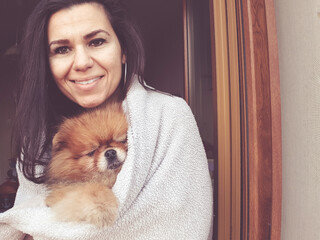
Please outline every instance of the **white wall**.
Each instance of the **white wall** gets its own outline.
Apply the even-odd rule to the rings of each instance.
[[[320,12],[320,0],[275,0],[279,53],[281,92],[283,165],[282,228],[282,240],[320,240]]]

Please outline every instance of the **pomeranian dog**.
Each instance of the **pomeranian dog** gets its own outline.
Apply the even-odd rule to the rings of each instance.
[[[106,106],[86,112],[76,117],[66,119],[59,127],[58,131],[54,137],[52,143],[52,158],[46,170],[46,181],[49,191],[46,201],[47,206],[52,208],[57,219],[62,221],[83,222],[89,223],[101,227],[112,225],[116,220],[118,213],[118,202],[116,197],[112,191],[113,186],[127,154],[127,131],[128,127],[126,118],[120,104],[111,103]]]

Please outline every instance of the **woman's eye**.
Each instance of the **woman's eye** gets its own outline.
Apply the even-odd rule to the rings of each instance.
[[[87,152],[87,156],[92,157],[94,154],[96,150],[94,150],[88,153]]]
[[[54,53],[57,54],[65,54],[69,52],[70,50],[70,48],[66,46],[61,46],[63,47],[59,47],[54,50]]]
[[[89,46],[92,46],[96,47],[101,45],[107,40],[101,38],[92,40],[89,42]]]

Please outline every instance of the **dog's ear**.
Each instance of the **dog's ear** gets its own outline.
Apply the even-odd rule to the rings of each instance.
[[[59,131],[58,133],[56,133],[52,141],[52,149],[54,152],[58,152],[62,150],[67,147],[67,143],[64,139],[62,135],[62,133],[61,135]]]

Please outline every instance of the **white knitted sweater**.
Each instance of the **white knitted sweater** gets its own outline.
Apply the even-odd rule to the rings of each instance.
[[[187,240],[208,239],[212,222],[213,208],[212,187],[205,153],[194,117],[190,109],[183,99],[144,89],[136,79],[131,87],[123,106],[129,120],[128,139],[128,155],[115,184],[113,190],[119,201],[119,217],[114,225],[103,229],[99,229],[89,224],[65,223],[55,221],[50,208],[46,207],[44,201],[47,192],[45,186],[35,184],[25,179],[19,171],[20,186],[16,198],[15,207],[0,215],[0,233],[1,239],[16,240],[24,238],[25,233],[29,234],[36,240],[103,240],[107,239],[118,240],[142,239],[147,240],[158,239],[179,240]]]

